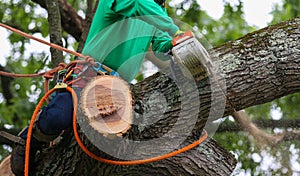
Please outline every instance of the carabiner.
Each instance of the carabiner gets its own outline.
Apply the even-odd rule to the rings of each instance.
[[[95,71],[101,75],[105,75],[108,74],[107,70],[106,70],[101,66],[103,66],[100,62],[96,62],[97,66],[93,66],[93,68]]]
[[[110,75],[118,77],[119,75],[117,72],[110,68],[106,66],[99,62],[96,62],[97,66],[93,66],[93,69],[98,73],[101,75]]]
[[[63,79],[66,73],[66,69],[64,69],[59,71],[58,70],[57,77],[57,83],[62,83],[63,81]]]

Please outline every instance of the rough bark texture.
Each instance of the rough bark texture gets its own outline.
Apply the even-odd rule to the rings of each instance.
[[[44,161],[48,159],[48,162],[44,162],[44,165],[39,168],[35,175],[70,175],[74,176],[91,175],[105,175],[122,176],[126,175],[147,176],[169,176],[173,175],[176,176],[199,175],[221,175],[219,176],[230,175],[231,168],[235,165],[236,161],[233,157],[224,156],[223,153],[228,153],[224,149],[217,144],[213,139],[209,139],[204,143],[197,147],[187,152],[168,159],[152,163],[142,165],[126,166],[109,165],[93,160],[83,153],[81,152],[79,147],[77,147],[77,143],[73,141],[66,146],[65,148],[61,147],[50,155],[45,156]],[[219,165],[220,161],[226,164]]]
[[[87,0],[87,4],[86,17],[84,23],[84,27],[80,35],[80,39],[78,40],[79,44],[77,50],[77,51],[81,53],[83,49],[86,39],[88,35],[89,29],[90,31],[90,26],[92,22],[93,16],[97,8],[99,0],[96,1],[95,6],[93,0]]]
[[[60,46],[63,46],[62,40],[62,36],[61,19],[60,13],[58,0],[46,0],[46,4],[48,12],[48,17],[50,36],[50,42],[56,44]],[[54,48],[50,48],[52,58],[51,60],[54,67],[60,63],[63,62],[63,52],[55,49]]]
[[[216,61],[220,64],[220,68],[225,76],[227,88],[227,95],[230,101],[234,106],[238,110],[244,109],[251,106],[268,102],[280,97],[300,91],[299,85],[300,81],[299,77],[300,71],[299,67],[300,57],[300,18],[295,18],[294,20],[274,25],[247,35],[242,38],[225,44],[214,49],[213,50]]]
[[[300,27],[300,18],[291,21],[278,24],[253,33],[235,41],[227,43],[210,51],[214,64],[218,64],[223,80],[217,80],[226,82],[226,94],[228,98],[223,116],[228,115],[233,112],[234,108],[238,110],[273,100],[282,96],[299,91],[299,75],[300,49],[299,45]],[[72,137],[68,136],[54,149],[50,155],[42,155],[34,175],[230,175],[236,164],[234,157],[219,146],[211,139],[190,151],[168,159],[144,165],[126,166],[109,165],[95,161],[82,152]],[[216,81],[206,79],[197,83],[200,99],[200,108],[193,105],[193,96],[189,97],[190,103],[186,103],[180,95],[180,91],[172,79],[165,74],[158,73],[137,84],[132,86],[133,102],[135,113],[134,124],[131,129],[123,138],[135,141],[141,141],[160,137],[168,132],[176,124],[177,135],[189,125],[188,121],[194,118],[196,112],[198,117],[192,131],[186,141],[180,145],[184,146],[200,137],[200,130],[204,127],[211,110],[221,112],[223,107],[214,107],[211,101],[214,89],[210,86]],[[122,154],[123,151],[130,151],[134,154],[144,157],[157,153],[146,147],[142,150],[136,151],[128,148],[127,143],[118,139],[119,144],[117,148],[111,148]],[[171,140],[165,142],[159,150],[167,149],[173,145],[172,140],[181,137],[179,136],[169,136]],[[110,158],[107,154],[94,150],[92,145],[85,138],[84,141],[88,147],[98,154]],[[188,95],[198,92],[188,87],[183,91]],[[99,142],[109,146],[112,140],[102,138]],[[222,91],[217,90],[216,100],[222,99]],[[83,117],[79,110],[78,118],[83,122]],[[177,125],[179,115],[185,117]],[[164,97],[163,102],[160,97]]]

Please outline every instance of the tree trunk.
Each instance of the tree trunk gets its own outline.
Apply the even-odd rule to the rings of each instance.
[[[135,159],[141,159],[159,155],[187,145],[200,137],[202,130],[206,125],[207,120],[211,121],[230,114],[234,111],[270,101],[283,96],[296,92],[300,90],[299,79],[300,69],[300,46],[299,42],[300,30],[300,17],[294,20],[274,25],[247,35],[241,38],[210,50],[215,70],[219,70],[216,77],[209,79],[204,79],[196,83],[188,81],[181,75],[177,75],[178,82],[174,82],[171,75],[166,72],[156,74],[135,85],[130,85],[133,97],[134,117],[134,123],[129,131],[121,138],[113,136],[109,138],[101,136],[94,137],[93,129],[85,129],[85,119],[79,109],[78,116],[80,129],[91,134],[91,138],[80,133],[87,147],[97,154],[106,158]],[[36,165],[34,175],[167,175],[230,175],[235,167],[236,163],[234,156],[222,148],[213,139],[208,139],[199,146],[179,155],[160,161],[142,165],[124,166],[110,165],[99,162],[86,155],[80,148],[72,136],[68,135],[52,150],[41,154]],[[104,151],[100,151],[94,146],[101,146]],[[213,129],[208,131],[213,134]],[[160,141],[161,137],[165,140]]]

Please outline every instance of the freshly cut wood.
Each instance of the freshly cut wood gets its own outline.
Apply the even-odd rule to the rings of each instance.
[[[4,159],[3,160],[0,164],[0,175],[3,176],[14,176],[14,175],[11,169],[10,162],[11,155],[9,155]]]
[[[90,81],[83,90],[81,94],[80,105],[82,111],[85,116],[89,121],[89,125],[99,132],[105,135],[112,134],[116,134],[118,135],[126,132],[130,127],[132,123],[132,99],[130,90],[129,86],[126,82],[119,78],[114,76],[97,76]]]

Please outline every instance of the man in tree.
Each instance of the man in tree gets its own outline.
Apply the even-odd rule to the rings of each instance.
[[[172,40],[174,36],[182,33],[166,13],[165,4],[165,0],[101,0],[98,5],[98,8],[95,15],[83,50],[83,54],[91,56],[96,61],[101,63],[119,72],[120,76],[125,80],[129,82],[134,79],[141,66],[143,60],[151,44],[157,56],[163,60],[170,59],[164,54],[172,48]],[[39,117],[35,124],[31,141],[30,162],[32,162],[37,151],[60,135],[63,131],[72,128],[72,116],[73,104],[71,94],[65,91],[58,91],[49,104],[41,110]],[[21,144],[17,144],[12,153],[11,162],[11,166],[14,173],[18,176],[24,174],[25,146]],[[26,140],[28,131],[28,126],[19,135],[22,139]],[[83,79],[73,87],[83,88],[87,80]]]
[[[172,19],[167,15],[164,0],[104,0],[99,2],[84,48],[82,53],[90,56],[100,63],[102,63],[119,72],[120,76],[128,82],[132,81],[139,70],[147,52],[150,46],[152,49],[161,60],[168,60],[170,57],[163,55],[172,48],[172,37],[182,33],[174,23]]]

